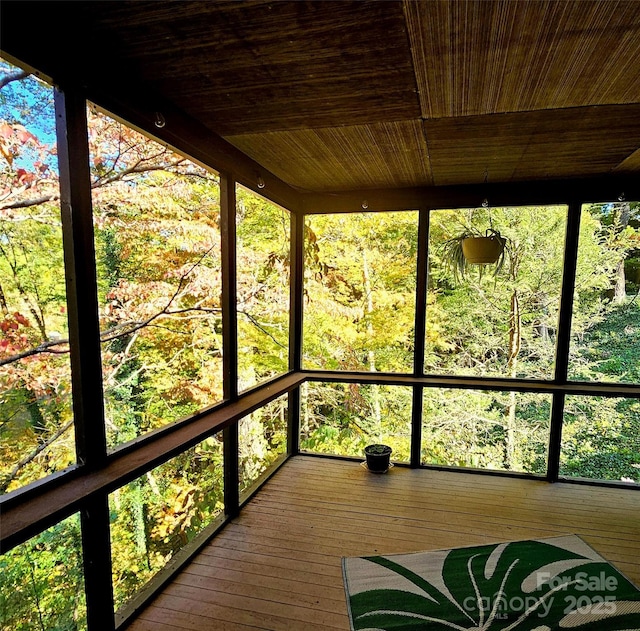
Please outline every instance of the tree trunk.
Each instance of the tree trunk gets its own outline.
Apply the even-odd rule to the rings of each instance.
[[[371,389],[375,431],[380,441],[382,433],[382,426],[379,387],[377,384],[372,384]],[[374,308],[370,276],[366,251],[363,250],[362,254],[363,260],[363,268],[364,286],[366,298],[366,313],[371,314]],[[375,357],[375,353],[372,349],[368,349],[368,355],[369,371],[376,372]],[[369,345],[373,339],[374,333],[373,327],[370,318],[367,325],[367,334]]]
[[[516,378],[518,357],[521,346],[521,314],[518,293],[515,288],[511,296],[510,309],[509,340],[509,355],[507,365],[507,370],[509,378]],[[511,391],[509,395],[507,418],[505,453],[505,465],[508,470],[513,470],[516,464],[515,460],[516,446],[516,393]]]
[[[140,480],[136,480],[132,486],[130,494],[131,508],[131,524],[134,543],[136,551],[141,559],[143,558],[148,570],[152,569],[151,561],[148,546],[148,540],[145,519],[146,508],[144,504],[143,491],[143,484]]]
[[[9,311],[5,295],[2,287],[0,284],[0,309],[5,316],[9,314]]]
[[[308,390],[308,385],[305,381],[300,388],[300,405],[303,411],[302,424],[300,432],[302,440],[305,440],[309,438],[310,428],[310,416]]]
[[[626,282],[624,266],[624,260],[619,261],[616,269],[614,290],[613,303],[620,304],[624,302],[626,298]]]
[[[549,298],[546,293],[543,293],[538,301],[540,308],[542,314],[539,321],[535,326],[535,330],[544,342],[549,342],[551,338],[547,322]]]
[[[624,258],[619,261],[616,269],[613,301],[616,305],[624,302],[626,298],[626,282],[624,266]],[[616,205],[618,214],[615,220],[616,230],[618,232],[622,231],[628,226],[630,217],[630,202],[624,202]]]

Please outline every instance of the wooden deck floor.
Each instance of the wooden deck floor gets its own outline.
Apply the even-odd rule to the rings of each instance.
[[[288,461],[242,511],[140,615],[129,628],[133,631],[246,631],[258,629],[297,631],[349,630],[340,557],[407,552],[576,533],[633,581],[640,586],[640,492],[495,477],[394,467],[385,475],[371,474],[357,463],[300,456]]]

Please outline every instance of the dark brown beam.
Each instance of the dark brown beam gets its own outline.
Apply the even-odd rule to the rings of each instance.
[[[415,468],[421,466],[422,428],[423,402],[424,388],[418,384],[413,387],[412,398],[411,427],[410,467]]]
[[[455,377],[446,375],[418,377],[408,374],[357,372],[320,371],[303,371],[299,373],[308,381],[339,383],[354,383],[403,386],[411,387],[417,385],[434,388],[449,388],[506,391],[552,393],[559,392],[575,395],[640,398],[640,385],[626,384],[569,382],[563,384],[552,381],[477,377]]]
[[[575,278],[577,266],[581,212],[581,202],[572,202],[569,206],[567,219],[564,254],[563,273],[556,345],[555,381],[562,383],[566,382],[568,378],[569,358],[575,286]],[[561,445],[565,400],[565,393],[555,393],[552,407],[547,474],[548,481],[554,482],[558,480],[561,454]]]
[[[417,376],[424,375],[424,366],[426,335],[426,319],[428,276],[428,251],[429,223],[430,219],[428,211],[422,210],[419,214],[416,280],[416,298],[414,328],[414,360],[413,373]]]
[[[290,271],[289,334],[289,370],[299,371],[302,366],[303,322],[304,313],[303,304],[304,278],[304,234],[305,216],[292,214],[290,228]],[[299,451],[300,405],[300,392],[299,388],[289,393],[287,415],[287,454],[296,455]]]
[[[224,513],[229,518],[233,518],[238,515],[240,506],[239,481],[239,439],[238,424],[234,423],[223,429],[224,497]]]
[[[428,245],[430,216],[428,210],[421,210],[419,214],[416,283],[416,298],[414,328],[414,363],[413,372],[416,377],[422,377],[424,373],[424,365],[426,338],[426,319],[428,276]],[[415,468],[420,466],[421,457],[423,399],[423,387],[417,384],[413,389],[412,397],[411,430],[411,453],[410,460],[411,466]]]
[[[580,202],[572,202],[569,206],[567,219],[564,254],[563,270],[556,349],[555,380],[561,383],[567,381],[568,375],[570,340],[573,311],[573,305],[578,254],[580,224],[582,208]]]
[[[88,631],[113,631],[115,626],[111,555],[110,528],[110,514],[107,494],[102,493],[94,496],[85,504],[80,512],[81,517],[83,561]]]
[[[94,240],[87,134],[86,102],[79,92],[54,90],[61,214],[62,223],[68,314],[75,436],[78,463],[92,467],[102,465],[106,456],[106,438],[103,401],[101,356]]]
[[[297,455],[300,450],[300,408],[301,404],[300,387],[290,392],[288,397],[287,420],[287,455],[292,456]]]
[[[43,485],[32,492],[15,493],[0,499],[0,512],[2,516],[2,530],[0,534],[0,549],[5,552],[82,508],[84,504],[97,494],[109,493],[148,471],[167,461],[208,437],[228,427],[260,407],[299,386],[305,378],[299,373],[286,375],[260,386],[241,396],[237,401],[224,404],[137,441],[133,444],[109,456],[105,466],[95,471],[88,471],[82,475],[75,475],[72,479],[62,476],[55,480],[55,484]]]
[[[301,197],[297,191],[218,135],[198,122],[157,98],[154,103],[149,103],[147,96],[135,98],[116,91],[109,93],[109,86],[102,86],[100,92],[88,89],[87,98],[111,115],[137,130],[151,136],[163,144],[167,144],[182,154],[203,166],[218,172],[231,173],[237,182],[292,212],[299,212],[301,208]],[[156,126],[156,112],[161,114],[166,123],[161,129]]]
[[[290,307],[289,328],[289,369],[294,371],[302,369],[302,347],[303,325],[304,257],[304,231],[305,217],[292,214],[291,218],[290,259]]]
[[[236,183],[232,176],[222,173],[220,179],[220,222],[222,285],[221,296],[223,343],[223,395],[225,400],[236,400],[238,393],[237,330],[237,295],[236,278],[237,274],[236,255]]]
[[[236,183],[233,176],[222,172],[220,180],[220,214],[222,281],[223,374],[223,391],[225,400],[234,401],[238,399],[238,380],[237,291],[236,281],[237,273],[236,212]],[[223,429],[224,493],[224,505],[225,515],[231,519],[239,513],[239,448],[238,427],[235,423]]]
[[[549,482],[557,482],[559,478],[560,461],[562,448],[561,442],[565,404],[566,398],[564,392],[557,392],[553,394],[551,410],[550,431],[549,438],[547,472],[546,477]]]
[[[404,188],[394,189],[375,189],[364,191],[346,191],[321,194],[304,194],[302,201],[303,213],[316,214],[347,212],[362,212],[362,202],[366,197],[369,211],[415,210],[420,208],[437,209],[479,207],[485,198],[494,206],[513,206],[567,204],[574,200],[588,203],[616,201],[623,192],[628,200],[640,200],[640,179],[636,176],[609,176],[598,178],[497,183],[482,185]]]

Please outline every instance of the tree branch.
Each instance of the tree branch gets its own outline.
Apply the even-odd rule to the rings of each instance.
[[[114,173],[107,178],[98,179],[92,183],[91,188],[94,189],[102,187],[123,179],[126,176],[132,174],[137,174],[160,170],[163,171],[167,171],[178,166],[185,161],[182,159],[171,163],[162,165],[148,165],[139,166],[142,164],[142,160],[130,167]]]
[[[19,200],[8,204],[4,204],[0,206],[0,210],[6,210],[22,208],[28,208],[34,206],[40,205],[49,202],[53,201],[57,201],[61,198],[59,194],[53,194],[49,195],[44,195],[37,198]]]
[[[219,308],[196,307],[179,309],[174,311],[170,310],[167,307],[161,311],[142,321],[130,321],[122,323],[101,333],[100,338],[101,342],[106,342],[115,340],[135,333],[141,329],[151,325],[154,320],[163,316],[171,316],[177,314],[185,314],[189,312],[220,313],[221,309]],[[55,349],[56,346],[64,346],[69,344],[69,339],[61,339],[46,342],[26,351],[0,359],[0,366],[8,365],[17,361],[43,353],[62,354],[69,353],[70,349],[66,348]]]
[[[5,86],[14,81],[22,80],[32,74],[23,70],[19,70],[12,73],[7,74],[1,77],[0,78],[0,89],[4,88]]]
[[[50,436],[47,440],[40,444],[29,454],[16,463],[11,471],[7,474],[3,476],[0,482],[0,494],[4,494],[7,488],[17,475],[21,469],[34,460],[40,453],[54,442],[72,426],[74,421],[73,417]]]
[[[243,314],[252,324],[266,335],[278,346],[284,349],[288,348],[280,342],[268,331],[258,322],[256,318],[249,313],[248,312],[239,310],[238,313]]]

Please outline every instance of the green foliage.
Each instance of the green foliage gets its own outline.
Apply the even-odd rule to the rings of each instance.
[[[99,309],[102,338],[103,382],[108,443],[113,448],[222,400],[222,333],[218,177],[92,108],[88,114]],[[18,118],[0,122],[4,182],[11,194],[2,201],[20,209],[0,209],[0,359],[27,351],[34,354],[3,367],[0,372],[2,407],[0,452],[4,489],[17,488],[74,462],[66,304],[55,148],[44,144],[46,123],[24,109],[29,101],[45,104],[47,88],[38,83],[29,99],[5,98]],[[111,495],[114,584],[117,606],[126,602],[185,544],[223,509],[221,441],[214,437]],[[239,192],[240,205],[250,207],[238,225],[239,291],[247,319],[239,326],[250,351],[244,355],[253,383],[288,369],[288,304],[289,214],[258,197]],[[286,447],[286,413],[274,403],[275,408],[256,411],[250,418],[265,447],[241,461],[241,477],[260,476]],[[20,581],[29,583],[29,566],[21,562],[21,548],[6,558]],[[58,596],[73,602],[76,593],[65,583]],[[42,353],[37,346],[52,343],[56,354]]]
[[[347,370],[374,370],[394,372],[409,372],[412,363],[415,292],[415,262],[417,243],[417,212],[400,213],[363,213],[351,215],[312,216],[307,227],[307,244],[312,243],[314,252],[312,264],[307,266],[305,280],[304,355],[305,367]]]
[[[71,517],[4,554],[0,558],[0,628],[13,631],[81,631],[86,629],[86,613],[84,592],[79,517],[75,515]]]
[[[574,339],[572,349],[572,365],[574,379],[593,381],[616,381],[630,383],[640,383],[640,359],[637,352],[640,347],[640,304],[630,300],[627,304],[617,305],[613,304],[603,305],[598,318],[589,330]]]
[[[391,452],[391,448],[389,446],[382,444],[372,444],[365,447],[365,453],[373,455],[383,455]]]
[[[302,392],[302,410],[301,449],[319,453],[332,453],[363,458],[365,446],[374,443],[384,443],[393,449],[393,460],[408,462],[410,457],[410,436],[412,393],[411,388],[399,387],[352,384],[306,383]]]
[[[431,212],[430,285],[428,303],[426,371],[436,373],[551,378],[555,359],[555,341],[562,274],[566,212],[564,207],[481,209],[470,211],[435,211]],[[385,230],[384,213],[367,220],[347,217],[313,217],[306,239],[313,254],[306,283],[309,306],[305,312],[305,358],[314,358],[312,365],[332,369],[361,369],[372,356],[378,369],[382,357],[389,357],[389,341],[402,338],[394,335],[397,319],[384,314],[377,322],[363,306],[367,293],[361,280],[365,275],[358,248],[366,220],[379,235]],[[514,470],[542,474],[546,473],[551,399],[545,395],[459,391],[426,390],[423,413],[423,460],[435,464]],[[584,343],[580,355],[572,354],[572,370],[580,369],[598,380],[616,379],[638,383],[635,307],[615,307],[601,301],[600,294],[611,284],[616,264],[611,255],[620,246],[602,237],[602,225],[591,212],[583,212],[576,284],[577,308],[573,324]],[[303,398],[302,447],[311,451],[359,456],[365,443],[376,436],[372,419],[380,418],[365,387],[352,385],[310,384]],[[497,224],[510,234],[509,255],[495,279],[467,276],[456,284],[437,245],[474,220],[479,232]],[[412,406],[407,402],[404,417],[384,416],[383,442],[397,441]],[[631,460],[619,453],[607,459],[607,479],[629,478]],[[367,339],[366,351],[361,347],[359,323],[375,323],[372,336]],[[405,270],[394,278],[411,278],[410,262],[398,257]],[[395,266],[383,265],[378,269],[385,284],[387,275]],[[624,445],[633,444],[632,433],[618,436]],[[398,451],[408,460],[409,438]],[[378,244],[370,243],[366,255],[372,260]],[[408,317],[403,325],[407,331],[412,325]]]
[[[237,225],[238,361],[239,387],[241,391],[288,370],[289,322],[290,217],[288,212],[250,191],[238,186]]]
[[[281,397],[245,417],[239,423],[239,455],[240,477],[240,492],[246,491],[267,472],[271,465],[286,452],[287,428],[287,397]]]
[[[630,399],[569,396],[566,403],[560,471],[563,475],[604,480],[624,480],[640,484],[640,399]]]
[[[431,216],[430,253],[430,296],[442,310],[430,308],[427,312],[427,331],[437,328],[444,315],[446,327],[442,327],[444,340],[428,340],[425,370],[432,373],[509,376],[532,378],[549,378],[553,369],[554,341],[559,305],[566,209],[562,207],[527,208],[498,208],[463,211],[433,211]],[[449,263],[442,255],[441,244],[451,239],[451,232],[458,226],[472,225],[477,233],[488,230],[491,224],[503,226],[509,238],[504,264],[490,280],[485,276],[466,276],[457,280],[452,275]],[[445,352],[438,352],[438,346]]]
[[[423,462],[428,464],[517,471],[541,474],[546,473],[550,410],[550,397],[546,395],[513,392],[509,393],[484,391],[428,389],[424,393],[423,410]]]
[[[110,495],[111,526],[114,596],[116,607],[122,606],[180,550],[223,511],[223,471],[222,442],[214,437],[204,441]]]

